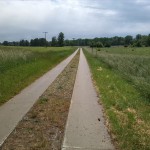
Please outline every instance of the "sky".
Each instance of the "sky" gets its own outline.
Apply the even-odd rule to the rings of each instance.
[[[58,36],[59,32],[63,32],[65,35],[65,39],[80,38],[108,37],[119,36],[123,36],[130,35],[134,36],[139,33],[148,35],[150,32],[150,0],[0,0],[0,42],[5,41],[3,40],[14,41],[25,39],[29,40],[32,38],[44,38],[44,31],[48,32],[47,39],[50,40],[54,36]]]

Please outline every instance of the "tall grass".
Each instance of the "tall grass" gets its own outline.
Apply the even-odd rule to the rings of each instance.
[[[148,47],[140,47],[142,48],[130,47],[127,48],[120,46],[116,47],[106,48],[101,48],[97,50],[100,50],[100,53],[104,53],[119,54],[127,54],[145,56],[150,56],[150,48]]]
[[[7,71],[9,69],[14,67],[25,63],[29,63],[29,62],[34,60],[36,58],[32,51],[15,50],[9,49],[10,50],[1,49],[0,50],[0,73]]]
[[[150,98],[150,57],[138,56],[129,55],[113,54],[101,54],[100,53],[99,58],[110,67],[115,69],[122,73],[127,80],[132,82],[140,91],[142,94],[149,98]]]
[[[2,104],[3,103],[16,94],[22,89],[29,84],[39,77],[44,73],[53,67],[61,61],[72,53],[75,49],[75,48],[68,47],[58,48],[31,48],[11,47],[0,47],[0,104]]]
[[[145,48],[132,51],[132,49],[117,49],[111,48],[109,49],[101,49],[101,51],[97,53],[98,58],[103,62],[108,65],[109,68],[119,71],[122,75],[127,80],[133,84],[141,93],[143,95],[149,99],[150,102],[150,49],[148,54],[148,49],[144,50],[144,49]],[[124,52],[119,52],[122,50]]]

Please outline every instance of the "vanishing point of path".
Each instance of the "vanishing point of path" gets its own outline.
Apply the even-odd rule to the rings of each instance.
[[[59,64],[54,68],[48,72],[29,86],[23,90],[22,90],[20,94],[16,95],[15,97],[11,99],[6,103],[1,106],[0,107],[0,146],[2,145],[4,141],[15,128],[16,127],[18,123],[23,117],[30,109],[36,101],[50,85],[56,78],[64,69],[72,59],[75,55],[78,52],[76,51],[70,56]]]
[[[104,124],[103,112],[101,107],[98,103],[98,98],[92,82],[90,71],[85,57],[81,48],[79,65],[78,69],[72,97],[70,109],[67,123],[66,128],[64,140],[62,147],[62,150],[80,150],[78,149],[85,150],[114,150],[114,147],[111,142],[110,137]]]

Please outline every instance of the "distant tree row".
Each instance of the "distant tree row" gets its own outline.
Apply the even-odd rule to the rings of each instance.
[[[40,39],[36,38],[35,39],[31,39],[30,44],[30,46],[48,46],[48,41],[44,38],[38,38]]]
[[[134,36],[128,35],[125,37],[119,37],[117,36],[109,38],[107,37],[98,38],[90,39],[81,39],[65,40],[65,45],[68,46],[83,46],[100,47],[104,47],[117,46],[121,45],[126,47],[130,46],[137,47],[146,46],[146,47],[150,46],[150,33],[149,35],[145,35],[137,34],[135,38],[132,37]]]
[[[57,46],[61,47],[64,46],[64,33],[60,32],[57,38],[55,37],[57,36],[52,37],[51,46]]]
[[[3,43],[0,43],[0,45],[9,46],[57,46],[61,47],[64,46],[64,33],[60,32],[57,38],[56,37],[52,37],[52,41],[48,42],[45,38],[39,38],[31,39],[30,41],[26,40],[21,40],[18,42],[13,41],[13,42],[4,41]]]
[[[47,41],[43,38],[39,38],[41,39],[35,38],[37,39],[31,39],[30,43],[28,40],[21,40],[18,42],[13,41],[13,42],[4,41],[2,44],[2,45],[7,46],[45,46],[46,42]]]
[[[105,47],[116,46],[123,45],[126,47],[131,46],[136,47],[147,46],[145,47],[150,46],[150,33],[149,35],[145,35],[137,34],[136,37],[130,36],[132,35],[128,35],[125,37],[121,37],[117,36],[109,38],[107,37],[98,38],[90,39],[74,39],[74,38],[71,40],[64,40],[64,33],[60,32],[58,36],[59,37],[53,36],[51,41],[48,42],[45,38],[39,38],[31,39],[30,41],[26,40],[22,40],[18,42],[11,42],[5,41],[2,43],[0,43],[1,45],[10,46],[61,46],[83,46],[100,47]]]

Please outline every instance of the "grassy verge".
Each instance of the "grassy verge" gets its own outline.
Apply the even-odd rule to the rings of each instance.
[[[24,47],[0,47],[0,104],[4,103],[5,102],[10,98],[16,94],[22,89],[28,85],[43,74],[55,66],[64,59],[72,53],[76,49],[72,47],[52,48],[38,48],[32,47],[34,48]]]
[[[104,107],[105,112],[107,119],[107,124],[115,144],[118,149],[123,150],[149,150],[150,148],[150,104],[148,100],[143,96],[141,96],[140,92],[130,83],[125,79],[124,79],[120,73],[113,70],[110,66],[105,63],[100,59],[94,57],[86,51],[84,51],[85,53],[93,75],[93,79],[95,80],[97,88],[100,93],[101,101]]]
[[[18,150],[60,150],[61,148],[64,132],[66,122],[67,118],[72,94],[76,75],[79,59],[79,51],[77,54],[70,63],[65,69],[56,79],[51,85],[43,94],[28,113],[26,115],[16,128],[7,139],[4,143],[0,149],[3,150],[17,149]]]

